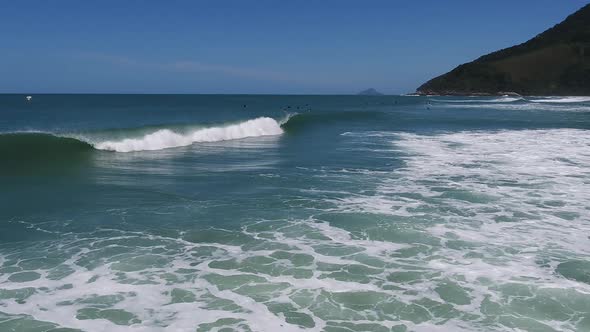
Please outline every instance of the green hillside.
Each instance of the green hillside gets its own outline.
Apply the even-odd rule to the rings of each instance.
[[[417,92],[421,94],[496,94],[509,91],[525,95],[590,95],[590,5],[586,5],[560,23],[522,44],[494,52],[479,58],[472,62],[460,65],[451,71],[429,81],[418,88]]]

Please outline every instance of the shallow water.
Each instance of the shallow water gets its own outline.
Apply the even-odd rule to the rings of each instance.
[[[590,330],[590,104],[584,98],[500,98],[323,96],[37,95],[28,104],[21,95],[0,95],[0,331],[579,331]]]

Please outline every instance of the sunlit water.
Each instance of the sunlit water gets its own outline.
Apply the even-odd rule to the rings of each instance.
[[[0,106],[0,331],[509,331],[590,331],[590,98],[508,98],[312,96],[229,96],[37,95],[28,103],[21,95],[1,95]]]

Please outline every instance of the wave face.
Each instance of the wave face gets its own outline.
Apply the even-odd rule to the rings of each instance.
[[[0,153],[9,160],[18,160],[55,158],[73,155],[90,151],[94,149],[119,152],[150,151],[185,146],[200,142],[213,142],[240,139],[251,137],[278,135],[283,133],[280,123],[272,118],[262,117],[231,125],[202,128],[183,133],[167,128],[160,129],[136,138],[125,138],[118,140],[105,140],[95,139],[83,134],[64,134],[41,132],[13,132],[0,134]]]
[[[85,163],[91,155],[94,149],[92,145],[86,142],[74,138],[57,136],[49,133],[29,132],[12,133],[0,134],[0,175],[37,174],[44,174],[48,172],[65,172],[71,174],[74,170],[84,167]]]
[[[162,129],[139,138],[128,138],[117,141],[105,141],[94,144],[94,147],[100,150],[104,150],[120,152],[126,152],[156,150],[185,146],[200,142],[214,142],[247,138],[252,137],[278,135],[283,133],[279,123],[274,119],[266,117],[261,117],[256,119],[250,120],[237,124],[219,127],[204,128],[184,134],[177,133],[169,129]]]
[[[123,152],[153,151],[190,145],[194,143],[227,141],[252,137],[281,135],[286,131],[295,131],[312,123],[323,124],[348,120],[353,121],[375,118],[378,112],[338,112],[334,114],[291,113],[279,120],[268,117],[261,117],[234,124],[201,128],[189,130],[186,126],[181,127],[177,126],[166,128],[136,128],[116,131],[118,137],[123,133],[123,138],[116,139],[110,138],[94,138],[96,134],[78,134],[43,132],[17,132],[0,134],[0,150],[4,156],[9,156],[21,160],[25,157],[32,157],[40,159],[44,156],[52,156],[74,154],[95,149],[108,151]],[[106,133],[106,137],[113,135]]]
[[[94,148],[90,143],[71,137],[61,136],[49,133],[35,132],[17,132],[13,133],[8,133],[0,134],[0,154],[7,160],[37,159],[50,156],[57,158],[66,155],[89,151]]]
[[[467,99],[450,99],[446,100],[440,99],[431,99],[431,100],[436,102],[455,103],[510,103],[518,101],[525,101],[525,99],[520,97],[500,97],[502,98],[486,99],[477,99],[473,98]]]

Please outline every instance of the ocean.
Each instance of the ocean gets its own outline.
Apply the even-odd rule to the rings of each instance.
[[[36,95],[26,102],[24,95],[0,95],[0,331],[225,331],[590,331],[590,97],[476,97],[201,95]]]

